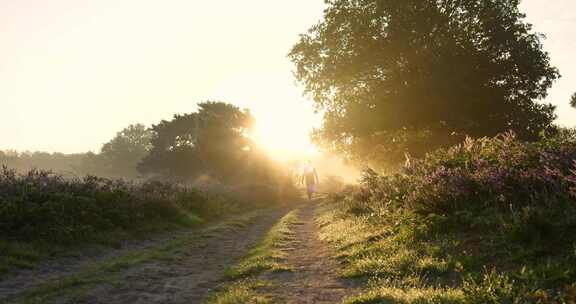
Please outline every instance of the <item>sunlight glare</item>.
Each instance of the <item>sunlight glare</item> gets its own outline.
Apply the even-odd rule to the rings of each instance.
[[[312,102],[302,97],[301,89],[296,86],[290,73],[282,74],[268,70],[262,70],[252,73],[239,73],[222,80],[218,85],[214,87],[212,97],[221,100],[234,100],[234,103],[242,108],[249,108],[256,121],[254,139],[261,148],[268,152],[275,158],[279,160],[287,160],[292,159],[296,156],[312,157],[318,154],[316,147],[311,143],[309,134],[313,128],[319,126],[321,119],[319,115],[313,113]]]
[[[309,141],[308,129],[294,126],[294,120],[287,116],[282,119],[265,119],[257,117],[258,122],[256,126],[255,135],[256,142],[265,150],[271,153],[272,156],[279,159],[286,159],[296,155],[302,155],[306,157],[312,157],[318,154],[318,149]]]

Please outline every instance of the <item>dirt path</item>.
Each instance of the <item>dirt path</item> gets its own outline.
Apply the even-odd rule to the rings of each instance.
[[[104,247],[84,248],[76,252],[70,252],[65,256],[44,261],[32,269],[21,269],[0,278],[0,304],[4,299],[34,288],[47,282],[57,280],[62,277],[78,272],[90,265],[118,256],[131,252],[148,249],[158,245],[180,237],[184,235],[195,233],[202,230],[194,229],[192,230],[188,229],[166,233],[161,233],[146,239],[132,240],[125,240],[116,248]]]
[[[175,304],[184,303],[188,304],[199,303],[220,283],[226,268],[231,265],[244,254],[251,247],[256,244],[281,215],[277,213],[272,216],[267,216],[248,228],[220,233],[203,244],[183,253],[177,260],[169,263],[156,262],[147,264],[129,271],[124,274],[120,287],[110,284],[99,286],[88,293],[80,299],[76,299],[73,303],[107,304],[124,303],[170,303]]]
[[[257,243],[273,224],[283,215],[286,211],[273,211],[256,218],[255,222],[245,227],[238,225],[228,225],[216,231],[208,233],[206,237],[188,247],[177,250],[175,255],[166,260],[156,259],[124,269],[115,276],[117,280],[110,282],[105,282],[75,295],[71,299],[69,296],[52,298],[50,303],[83,303],[90,304],[105,303],[109,304],[120,303],[185,303],[189,304],[198,303],[215,287],[220,283],[224,270],[238,259],[252,246]],[[0,283],[0,303],[12,303],[10,299],[42,283],[58,279],[81,269],[83,264],[90,264],[91,261],[76,261],[72,266],[61,269],[41,270],[36,277],[33,273],[21,273],[11,279],[9,278]],[[152,247],[150,243],[144,247]],[[29,282],[25,281],[27,274]]]
[[[315,206],[311,205],[301,209],[300,216],[302,223],[295,229],[296,240],[290,249],[287,264],[294,268],[294,272],[271,274],[267,278],[272,281],[274,287],[267,291],[275,300],[274,303],[299,304],[313,303],[317,304],[328,303],[332,304],[339,303],[347,296],[354,294],[357,285],[353,281],[339,279],[338,272],[339,267],[338,262],[333,259],[333,253],[329,245],[318,239],[318,228],[314,220]]]
[[[0,303],[109,304],[131,303],[156,304],[189,304],[200,303],[217,287],[223,282],[224,272],[228,267],[235,264],[248,250],[259,242],[265,234],[287,211],[267,212],[242,224],[233,222],[215,227],[208,227],[202,230],[175,233],[172,237],[166,237],[155,241],[146,241],[141,244],[133,244],[127,248],[96,258],[85,258],[67,259],[36,271],[23,272],[0,282]],[[355,283],[338,278],[339,263],[332,258],[333,253],[330,247],[318,238],[318,228],[314,220],[315,205],[309,205],[301,208],[299,213],[301,224],[294,227],[295,237],[288,245],[288,255],[286,263],[293,268],[293,272],[267,274],[264,278],[273,282],[266,292],[274,299],[273,303],[301,304],[314,303],[318,304],[339,303],[347,296],[355,293]],[[101,281],[90,282],[89,284],[70,285],[70,276],[88,273],[85,266],[92,264],[106,264],[107,258],[122,257],[126,254],[146,252],[165,245],[175,239],[186,237],[186,233],[203,236],[190,242],[185,242],[171,249],[166,256],[147,259],[143,262],[135,263],[113,270],[110,277],[110,266]],[[31,290],[43,290],[42,285],[51,281],[59,283],[49,288],[48,297],[39,297],[30,302],[30,297],[21,297]],[[67,282],[67,291],[61,290],[59,281]],[[92,273],[99,275],[98,271]]]

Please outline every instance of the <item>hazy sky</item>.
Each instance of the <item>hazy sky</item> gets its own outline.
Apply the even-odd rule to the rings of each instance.
[[[71,152],[96,151],[119,130],[131,123],[139,122],[149,125],[174,114],[194,111],[196,102],[207,100],[222,100],[252,109],[260,123],[259,136],[270,145],[279,149],[291,147],[301,149],[307,146],[307,131],[320,120],[313,113],[311,104],[301,97],[301,89],[293,85],[292,66],[285,55],[301,34],[322,17],[323,0],[218,0],[202,1],[180,0],[151,1],[141,0],[0,0],[0,149],[35,150]],[[558,105],[559,123],[571,126],[576,125],[576,111],[568,106],[569,97],[576,89],[576,2],[572,0],[526,0],[522,6],[536,30],[549,36],[544,45],[564,77],[555,84],[548,101]]]

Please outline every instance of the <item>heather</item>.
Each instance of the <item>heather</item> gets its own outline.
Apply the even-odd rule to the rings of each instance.
[[[123,239],[147,236],[151,233],[188,227],[207,220],[213,220],[223,216],[228,216],[277,203],[278,198],[271,187],[250,185],[250,195],[242,193],[243,187],[232,188],[220,186],[215,186],[202,188],[186,186],[181,184],[156,181],[137,183],[90,176],[79,178],[68,178],[44,170],[32,170],[23,175],[3,166],[0,170],[0,272],[15,267],[30,267],[36,262],[52,255],[70,252],[72,248],[90,244],[116,245]]]
[[[219,193],[185,186],[180,184],[155,181],[136,183],[90,176],[70,179],[47,171],[32,170],[25,174],[19,174],[5,167],[0,170],[0,234],[3,239],[27,241],[40,239],[60,243],[71,242],[88,239],[92,235],[105,231],[141,229],[143,227],[166,222],[185,225],[202,219],[211,219],[227,213],[239,212],[241,208],[256,208],[257,203],[236,199],[231,191]]]
[[[399,173],[392,175],[382,175],[369,170],[365,173],[359,186],[332,197],[333,204],[325,205],[321,217],[322,237],[331,242],[339,249],[339,256],[345,264],[343,275],[368,279],[368,289],[358,297],[349,299],[350,303],[572,303],[576,300],[576,139],[574,132],[563,130],[557,134],[532,143],[520,141],[511,132],[494,138],[468,139],[463,144],[431,153],[421,159],[410,159]]]

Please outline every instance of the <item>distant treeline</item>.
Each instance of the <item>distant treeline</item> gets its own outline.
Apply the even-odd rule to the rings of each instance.
[[[35,168],[49,168],[54,171],[65,175],[72,174],[78,174],[82,160],[92,153],[65,154],[61,153],[33,152],[28,151],[24,152],[20,152],[12,150],[7,150],[3,151],[0,151],[0,164],[7,167],[15,169],[20,172],[25,172]]]
[[[29,171],[33,169],[46,169],[69,177],[74,176],[94,175],[97,176],[134,179],[140,176],[136,169],[136,165],[146,154],[149,149],[150,141],[152,132],[141,124],[135,124],[127,127],[121,131],[111,140],[107,143],[103,145],[99,153],[90,152],[73,154],[38,152],[20,152],[12,150],[0,151],[0,164],[16,170],[21,173]]]

